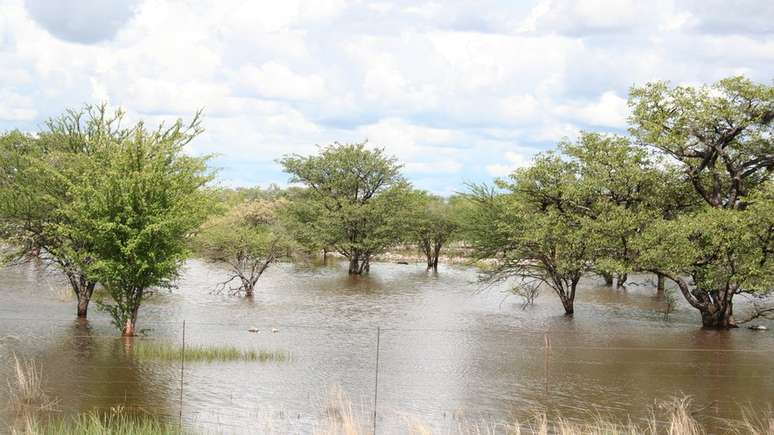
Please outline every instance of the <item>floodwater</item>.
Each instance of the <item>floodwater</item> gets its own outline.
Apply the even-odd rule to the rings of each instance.
[[[338,386],[352,398],[353,410],[369,431],[375,399],[378,433],[403,433],[408,421],[418,421],[443,433],[461,422],[501,422],[528,418],[540,409],[569,419],[588,420],[599,414],[619,421],[647,418],[656,403],[684,395],[691,396],[698,416],[709,429],[718,429],[718,419],[740,417],[740,407],[764,409],[774,401],[774,334],[768,331],[706,331],[699,328],[698,314],[682,302],[666,322],[663,317],[663,298],[657,296],[650,276],[637,277],[626,289],[610,289],[591,277],[579,288],[574,319],[566,318],[555,295],[546,289],[533,306],[522,309],[519,300],[496,287],[481,291],[475,269],[442,265],[439,274],[427,273],[422,265],[374,264],[370,276],[348,277],[344,264],[315,267],[282,264],[270,269],[260,280],[254,299],[212,294],[211,289],[227,275],[223,269],[194,260],[187,264],[176,289],[156,295],[142,306],[139,326],[146,336],[134,339],[182,343],[184,320],[186,345],[211,344],[288,352],[290,359],[284,362],[185,363],[138,360],[132,356],[132,341],[119,339],[107,316],[92,305],[87,325],[74,320],[75,305],[61,279],[52,271],[33,265],[0,269],[0,404],[9,402],[5,379],[10,379],[12,355],[36,360],[43,370],[46,390],[62,413],[119,407],[177,419],[200,433],[312,433],[330,411],[326,398],[330,389]],[[14,423],[14,415],[7,406],[0,406],[0,433]],[[379,342],[378,391],[375,396],[377,348]]]

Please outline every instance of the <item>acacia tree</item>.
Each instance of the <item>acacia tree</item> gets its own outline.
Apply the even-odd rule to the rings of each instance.
[[[582,190],[589,203],[575,209],[586,216],[599,249],[594,270],[604,276],[607,284],[611,284],[615,276],[616,285],[620,287],[626,282],[628,273],[639,270],[636,261],[638,253],[634,241],[653,220],[696,207],[695,197],[684,193],[677,173],[659,161],[658,156],[654,156],[644,148],[634,146],[628,138],[622,136],[583,132],[575,143],[567,141],[559,145],[564,156],[578,163],[578,189]]]
[[[202,187],[212,178],[206,167],[207,158],[185,155],[183,147],[201,132],[200,118],[198,113],[191,123],[184,126],[181,120],[168,127],[163,126],[150,130],[140,123],[132,127],[123,139],[102,141],[83,167],[84,175],[81,181],[69,188],[69,201],[57,211],[65,218],[56,231],[74,240],[85,240],[90,261],[85,265],[87,276],[103,285],[111,299],[100,303],[111,315],[116,326],[127,336],[135,335],[139,309],[144,297],[155,288],[170,287],[188,253],[186,238],[201,225],[211,208],[208,194]]]
[[[234,206],[224,215],[215,217],[206,222],[196,237],[194,245],[199,254],[209,261],[227,265],[231,272],[231,276],[217,287],[219,292],[227,289],[233,294],[244,293],[248,298],[253,296],[256,283],[269,266],[287,254],[290,245],[279,222],[279,209],[287,204],[287,200],[248,200]],[[239,284],[235,287],[228,287],[233,280]]]
[[[62,209],[72,201],[73,189],[84,182],[88,176],[87,168],[96,151],[108,144],[125,140],[131,131],[121,126],[123,114],[120,110],[110,113],[105,105],[95,106],[86,105],[82,110],[68,110],[62,116],[46,121],[46,129],[34,136],[11,133],[4,136],[2,147],[2,170],[0,186],[0,223],[4,237],[16,248],[10,256],[17,260],[24,260],[31,253],[57,267],[66,277],[77,299],[77,316],[85,319],[96,282],[86,271],[93,260],[90,253],[92,247],[90,239],[62,230],[72,224],[68,215],[62,213]]]
[[[703,326],[713,328],[728,328],[736,325],[733,313],[733,297],[741,293],[759,293],[771,291],[772,283],[767,283],[762,272],[771,269],[771,246],[774,230],[764,218],[767,213],[774,213],[769,207],[771,203],[760,199],[761,191],[768,191],[774,160],[774,87],[754,83],[742,77],[734,77],[703,87],[670,86],[662,81],[631,89],[630,97],[632,133],[642,145],[658,150],[677,165],[686,181],[705,204],[701,210],[687,214],[680,214],[656,223],[645,236],[640,246],[643,252],[641,260],[642,267],[664,276],[676,283],[689,304],[700,312]]]
[[[317,255],[322,252],[323,262],[327,262],[327,254],[332,251],[335,241],[333,233],[320,230],[316,227],[308,224],[318,218],[319,204],[312,199],[315,193],[308,189],[291,187],[288,191],[288,199],[291,206],[283,207],[279,215],[283,229],[293,241],[296,248],[308,255]]]
[[[427,269],[437,271],[441,249],[454,237],[459,225],[452,203],[448,200],[428,193],[424,191],[413,190],[410,195],[409,203],[406,212],[406,229],[407,241],[415,243],[426,257]]]
[[[593,268],[596,250],[588,217],[577,211],[592,204],[583,189],[578,188],[578,166],[576,162],[566,161],[551,152],[538,157],[530,168],[518,170],[506,180],[498,180],[497,185],[505,194],[484,186],[474,186],[468,196],[474,205],[466,219],[465,235],[477,259],[495,259],[495,264],[485,272],[484,278],[491,282],[517,278],[522,285],[536,289],[543,285],[552,289],[560,299],[566,315],[574,315],[574,301],[578,284],[582,276]]]
[[[282,157],[279,162],[287,173],[291,174],[291,182],[302,183],[308,188],[303,203],[293,203],[291,214],[302,224],[319,233],[319,239],[328,242],[333,249],[349,259],[349,274],[362,274],[369,271],[371,258],[399,240],[400,236],[399,213],[406,203],[408,184],[400,174],[401,167],[394,157],[386,157],[382,148],[368,149],[365,143],[353,144],[335,144],[320,148],[318,155],[306,156],[294,155]]]

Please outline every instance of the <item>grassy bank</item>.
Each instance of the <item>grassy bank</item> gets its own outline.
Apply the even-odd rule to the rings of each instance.
[[[774,418],[771,414],[756,417],[750,416],[740,421],[721,422],[707,430],[693,417],[688,400],[676,400],[664,406],[659,407],[660,413],[641,423],[614,423],[599,416],[589,423],[572,422],[559,418],[550,418],[544,413],[537,413],[530,420],[505,423],[478,422],[465,420],[458,421],[454,426],[435,430],[424,423],[421,417],[414,417],[398,414],[401,421],[399,433],[415,435],[550,435],[703,435],[713,433],[756,435],[774,435]],[[160,435],[183,434],[223,434],[231,432],[224,428],[211,428],[205,431],[185,430],[175,424],[147,415],[129,415],[117,412],[102,415],[92,412],[69,418],[40,419],[28,418],[22,428],[15,428],[10,431],[15,435]],[[366,435],[371,433],[371,424],[365,419],[359,419],[346,395],[339,392],[324,407],[320,426],[310,432],[319,435]],[[270,435],[286,433],[280,429],[271,429],[258,432]],[[266,427],[281,427],[283,424],[270,424]]]
[[[270,351],[250,349],[245,350],[232,346],[220,346],[186,345],[184,354],[186,362],[204,362],[208,363],[217,362],[242,361],[255,362],[283,362],[289,360],[289,355],[281,351]],[[133,355],[140,360],[163,361],[180,361],[182,353],[182,347],[168,343],[143,341],[139,340],[133,346]]]

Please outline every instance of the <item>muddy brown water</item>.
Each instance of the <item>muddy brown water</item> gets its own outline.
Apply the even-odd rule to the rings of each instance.
[[[185,426],[202,433],[312,433],[329,411],[326,392],[335,385],[348,393],[361,424],[370,431],[374,397],[377,327],[381,328],[377,409],[378,433],[403,433],[408,421],[419,421],[443,433],[461,422],[495,423],[529,418],[537,409],[576,420],[590,420],[596,413],[620,421],[648,418],[655,403],[686,394],[692,397],[696,414],[707,427],[719,432],[719,419],[740,417],[741,406],[764,411],[774,400],[774,334],[766,330],[701,331],[696,312],[682,302],[666,322],[662,316],[663,298],[656,295],[652,277],[639,276],[625,289],[611,289],[592,277],[584,281],[577,297],[575,317],[566,318],[556,297],[546,289],[533,306],[522,310],[518,297],[505,297],[502,286],[480,291],[474,268],[443,266],[438,274],[428,273],[421,264],[374,263],[369,277],[348,277],[343,263],[316,267],[285,264],[270,269],[261,279],[254,299],[211,294],[212,287],[226,275],[222,269],[196,260],[188,262],[176,289],[156,295],[143,306],[139,325],[146,337],[135,339],[181,343],[183,319],[187,345],[232,345],[246,349],[279,350],[291,355],[287,362],[186,363],[183,373],[182,415]],[[132,356],[131,343],[119,338],[106,315],[92,305],[88,324],[74,321],[75,305],[58,274],[37,265],[0,269],[0,405],[0,432],[15,422],[4,381],[10,379],[12,355],[36,360],[43,369],[46,390],[62,414],[119,407],[178,420],[181,408],[181,362],[142,361]]]

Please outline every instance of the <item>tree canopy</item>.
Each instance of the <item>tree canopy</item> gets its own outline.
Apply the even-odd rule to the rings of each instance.
[[[287,155],[279,161],[287,173],[291,174],[291,182],[300,183],[308,187],[301,200],[292,203],[290,212],[299,223],[318,235],[314,238],[319,244],[328,246],[350,260],[349,274],[361,274],[369,270],[371,258],[397,242],[401,236],[399,228],[401,223],[397,216],[406,204],[406,193],[409,186],[400,173],[401,166],[394,157],[385,156],[383,149],[367,147],[365,143],[351,144],[336,144],[320,148],[319,154],[309,156]]]
[[[194,244],[197,253],[209,261],[227,265],[231,273],[228,279],[219,285],[218,290],[227,290],[233,294],[242,293],[252,297],[257,281],[270,265],[286,255],[292,246],[290,239],[281,224],[280,215],[281,209],[287,206],[287,199],[275,200],[248,200],[231,207],[225,214],[212,217],[206,222],[195,237]],[[232,281],[237,281],[237,287],[229,287]]]

